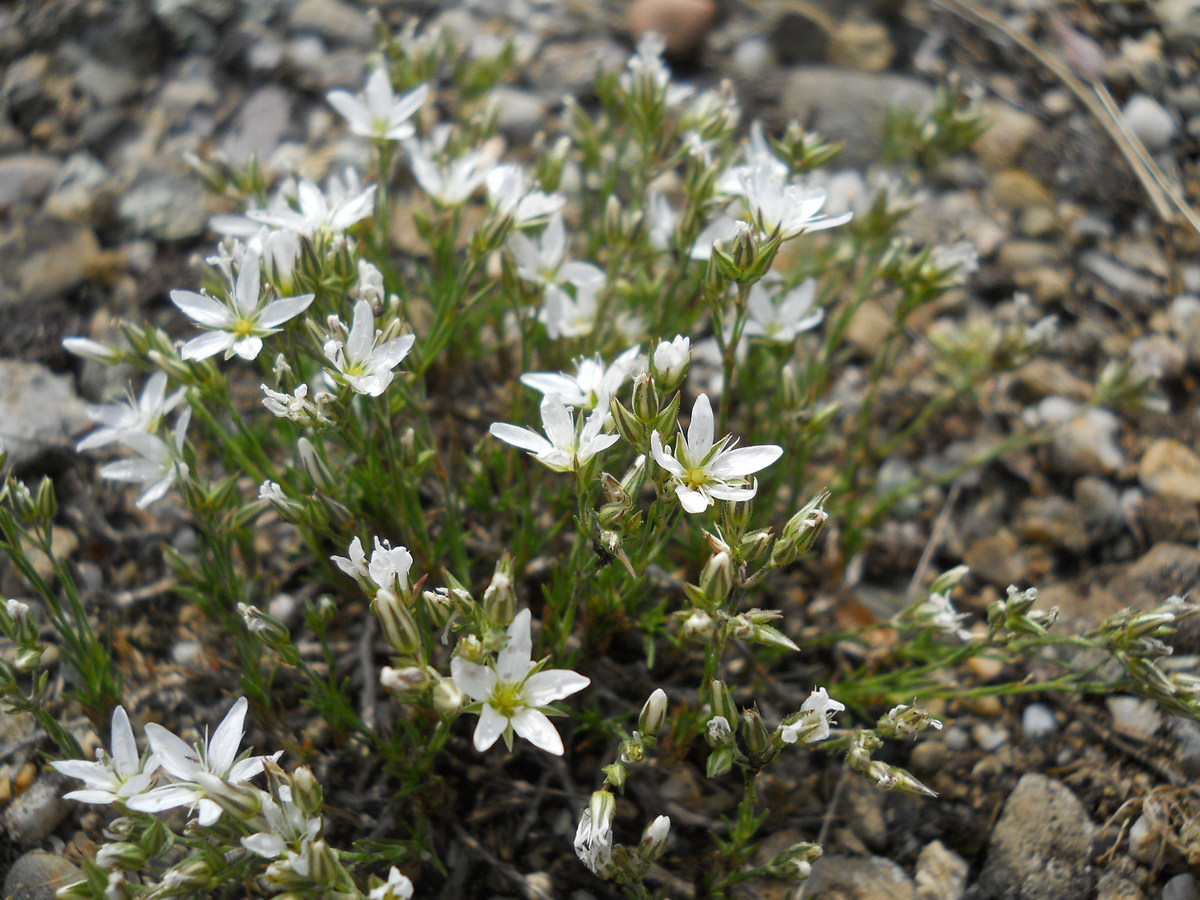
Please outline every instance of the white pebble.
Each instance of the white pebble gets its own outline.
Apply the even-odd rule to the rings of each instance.
[[[757,77],[765,73],[774,63],[774,53],[768,41],[757,37],[751,37],[738,44],[733,51],[732,62],[734,69],[741,75],[747,78]]]
[[[1162,727],[1162,716],[1154,702],[1133,696],[1114,696],[1106,699],[1106,704],[1113,718],[1113,728],[1120,733],[1144,740],[1150,739]]]
[[[1173,116],[1155,99],[1145,94],[1135,94],[1128,101],[1123,111],[1123,115],[1130,129],[1149,150],[1160,150],[1169,145],[1174,138],[1177,130],[1177,124]]]
[[[1182,873],[1170,879],[1164,886],[1162,894],[1162,900],[1200,900],[1200,896],[1195,877],[1189,873]]]
[[[1022,732],[1026,737],[1039,738],[1052,734],[1057,728],[1057,722],[1051,709],[1043,704],[1039,703],[1031,703],[1025,709],[1022,716]]]

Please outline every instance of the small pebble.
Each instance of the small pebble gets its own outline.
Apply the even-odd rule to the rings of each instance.
[[[735,70],[742,76],[746,78],[756,78],[766,73],[775,63],[775,58],[773,49],[768,41],[759,37],[751,37],[738,44],[734,49],[732,56],[732,64]]]
[[[1153,701],[1130,696],[1115,696],[1106,699],[1106,704],[1113,718],[1113,728],[1120,733],[1143,740],[1149,740],[1162,727],[1162,717]]]
[[[170,654],[173,661],[178,665],[187,667],[194,664],[201,656],[202,652],[200,644],[195,641],[179,641],[171,647]]]
[[[714,0],[635,0],[627,9],[627,21],[630,31],[638,38],[650,31],[656,32],[664,38],[667,53],[676,56],[685,56],[696,53],[700,49],[717,14],[717,7]]]
[[[1024,736],[1032,738],[1040,738],[1052,734],[1057,728],[1057,722],[1051,709],[1043,704],[1037,703],[1031,703],[1025,709],[1022,716],[1022,732]]]
[[[969,745],[970,739],[966,732],[960,727],[954,726],[947,729],[942,738],[945,745],[952,751],[959,752],[966,749]]]
[[[1006,729],[986,723],[978,723],[971,728],[971,736],[978,747],[986,752],[992,752],[1008,741],[1009,735]]]
[[[1123,108],[1123,116],[1132,131],[1149,150],[1159,150],[1168,146],[1174,138],[1178,127],[1174,117],[1155,99],[1145,94],[1134,94]]]
[[[1128,843],[1130,856],[1137,861],[1148,864],[1153,862],[1160,852],[1162,845],[1161,833],[1152,827],[1150,821],[1145,815],[1141,815],[1131,827],[1128,833]]]

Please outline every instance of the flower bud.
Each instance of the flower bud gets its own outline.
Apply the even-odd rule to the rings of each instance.
[[[483,597],[488,622],[499,627],[507,627],[512,621],[515,615],[516,598],[513,583],[513,560],[511,555],[506,551],[496,565],[492,579],[485,591]]]
[[[453,715],[460,711],[465,703],[465,698],[461,689],[451,679],[442,679],[435,685],[432,696],[432,701],[435,709],[442,715]]]
[[[711,615],[702,609],[694,609],[684,622],[683,627],[684,634],[687,639],[696,642],[705,642],[711,639],[715,631],[716,624]]]
[[[39,627],[30,614],[29,606],[20,600],[9,599],[0,613],[0,618],[4,619],[5,630],[10,632],[11,639],[21,645],[35,644],[39,636]]]
[[[614,787],[619,791],[623,791],[627,779],[628,771],[626,765],[619,761],[606,766],[602,767],[602,771],[605,773],[606,785]]]
[[[739,720],[738,711],[730,693],[724,682],[715,678],[711,683],[711,696],[710,703],[713,715],[724,718],[729,726],[735,728]]]
[[[323,790],[309,766],[298,766],[291,775],[292,793],[294,801],[308,819],[320,813],[323,805]]]
[[[286,645],[290,642],[290,632],[283,622],[251,605],[239,603],[236,609],[242,617],[248,631],[267,646],[277,648]]]
[[[639,715],[638,724],[638,732],[644,735],[656,736],[665,722],[668,703],[667,694],[660,688],[656,688],[645,703]]]
[[[45,649],[45,645],[38,645],[21,648],[15,655],[12,662],[12,670],[18,674],[25,674],[37,670],[40,664],[41,657]]]
[[[668,816],[660,815],[646,828],[638,847],[638,854],[647,862],[655,862],[663,855],[670,832],[670,820]]]
[[[380,622],[388,642],[401,654],[411,655],[417,652],[421,645],[421,635],[416,623],[407,607],[393,591],[387,588],[380,588],[370,606]]]
[[[333,495],[340,492],[332,472],[309,439],[305,437],[298,438],[297,447],[300,464],[317,489],[323,493]]]
[[[713,751],[708,758],[706,769],[707,777],[712,778],[726,774],[731,770],[734,756],[734,751],[732,747],[724,747]]]
[[[654,380],[656,388],[664,395],[676,390],[682,384],[687,373],[690,362],[690,339],[678,334],[673,340],[660,342],[651,354],[649,371]]]
[[[877,730],[886,738],[902,738],[914,735],[930,727],[940,731],[943,726],[928,710],[922,707],[901,704],[895,707],[877,721]]]
[[[310,843],[309,858],[311,865],[311,878],[318,884],[326,885],[333,884],[338,877],[340,867],[337,861],[335,852],[322,837]]]
[[[122,841],[118,842],[107,843],[98,850],[95,856],[96,864],[106,869],[138,870],[146,863],[146,855],[136,843]]]
[[[48,522],[54,521],[58,508],[53,480],[48,477],[44,477],[39,485],[35,502],[38,513],[42,520]]]
[[[614,426],[623,439],[633,446],[644,450],[648,441],[646,428],[634,413],[625,407],[617,397],[611,397],[610,402],[610,409]]]
[[[725,602],[734,584],[734,577],[732,560],[729,554],[725,552],[720,552],[709,558],[700,575],[700,588],[711,605],[715,607]]]
[[[382,686],[391,693],[402,698],[408,698],[420,693],[430,686],[429,676],[424,668],[416,666],[410,666],[397,669],[390,666],[384,666],[380,671],[379,679]]]
[[[782,407],[786,410],[793,411],[799,409],[801,402],[801,397],[796,373],[792,365],[788,363],[781,368],[779,378],[779,394]]]
[[[658,399],[651,376],[645,372],[641,372],[635,377],[633,385],[632,404],[632,411],[634,415],[641,423],[648,425],[652,423],[659,412]]]
[[[741,732],[746,748],[753,757],[761,757],[770,749],[770,737],[767,729],[757,708],[742,709],[742,725]]]
[[[726,532],[730,535],[730,541],[738,540],[750,525],[753,507],[752,500],[735,500],[722,503],[722,517]]]

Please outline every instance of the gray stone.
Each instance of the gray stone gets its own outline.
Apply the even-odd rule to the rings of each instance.
[[[93,222],[99,209],[110,208],[117,189],[111,174],[99,160],[85,152],[79,152],[68,158],[58,171],[49,195],[45,199],[43,206],[46,213],[57,218],[78,222]]]
[[[243,105],[233,129],[220,143],[224,155],[235,165],[242,165],[253,155],[261,161],[269,159],[288,130],[290,123],[290,115],[294,102],[286,90],[277,85],[269,84],[260,88],[248,97]]]
[[[1167,720],[1169,738],[1174,745],[1172,757],[1184,774],[1194,781],[1200,778],[1200,723],[1183,716],[1171,715]],[[1178,634],[1173,640],[1178,649]]]
[[[514,140],[527,141],[546,126],[547,114],[547,103],[535,93],[510,86],[500,86],[491,93],[491,101],[495,106],[498,130]]]
[[[310,32],[327,39],[349,43],[365,44],[372,40],[372,27],[369,19],[361,7],[336,0],[301,0],[292,7],[290,18],[290,27],[293,32]]]
[[[947,848],[939,841],[936,840],[924,847],[918,857],[915,874],[916,891],[915,900],[960,900],[965,889],[969,865],[962,857]]]
[[[1189,873],[1182,873],[1173,877],[1164,885],[1162,895],[1163,900],[1200,900],[1200,892],[1195,877]]]
[[[761,37],[757,36],[752,36],[737,44],[733,51],[731,61],[734,69],[742,78],[752,79],[759,78],[769,71],[775,63],[775,54],[769,42]]]
[[[808,123],[828,141],[845,141],[846,147],[838,162],[845,164],[861,164],[878,158],[884,124],[889,110],[900,108],[927,110],[933,105],[934,91],[926,82],[893,73],[873,73],[818,66],[797,68],[791,72],[782,93],[781,108],[784,115]]]
[[[140,80],[136,74],[128,69],[90,57],[85,57],[80,62],[75,73],[76,82],[81,90],[93,99],[101,106],[110,106],[119,104],[134,97],[139,92]]]
[[[549,102],[558,103],[564,96],[585,97],[591,96],[596,73],[619,70],[625,66],[629,54],[621,45],[607,37],[577,42],[549,44],[543,48],[531,65],[529,73],[530,82]]]
[[[58,889],[82,880],[84,876],[82,870],[58,854],[33,849],[14,861],[3,883],[3,896],[8,900],[54,900]]]
[[[839,855],[826,855],[814,862],[812,873],[805,886],[805,896],[830,900],[877,900],[884,897],[890,900],[913,900],[916,889],[903,868],[890,860],[878,856],[858,857]]]
[[[45,216],[35,215],[14,222],[7,228],[0,227],[0,306],[42,300],[63,294],[82,282],[100,255],[100,245],[95,233],[87,226],[58,220]]]
[[[236,9],[236,0],[154,0],[153,7],[154,17],[176,42],[186,48],[202,51],[215,50],[219,36],[219,26],[231,17]]]
[[[39,363],[0,359],[0,436],[4,439],[13,465],[20,465],[32,459],[43,450],[72,445],[72,436],[88,424],[83,404],[76,394],[70,376],[54,374]]]
[[[1023,776],[1007,800],[989,842],[986,859],[978,884],[984,896],[1001,900],[1070,900],[1089,895],[1094,875],[1088,860],[1088,846],[1094,827],[1078,798],[1061,782],[1043,775],[1030,773]]]
[[[27,848],[41,841],[55,829],[70,812],[71,803],[63,799],[62,795],[67,789],[68,779],[50,769],[42,772],[28,789],[16,797],[0,816],[0,829],[15,846]]]
[[[1020,506],[1015,526],[1017,532],[1023,540],[1050,544],[1080,555],[1086,551],[1090,543],[1081,511],[1075,504],[1061,497],[1027,498]]]
[[[35,204],[53,181],[59,170],[60,162],[53,156],[37,153],[7,156],[0,159],[0,213],[6,212],[11,207]]]
[[[1149,274],[1132,269],[1096,250],[1090,250],[1080,254],[1078,261],[1080,268],[1091,273],[1110,289],[1118,294],[1140,299],[1152,299],[1162,296],[1163,284],[1159,279]]]
[[[153,169],[146,172],[121,198],[117,206],[117,214],[122,223],[135,235],[167,240],[178,240],[200,236],[205,232],[209,218],[215,211],[210,198],[203,186],[194,176],[169,170]]]
[[[1089,542],[1096,542],[1109,539],[1121,533],[1126,526],[1120,499],[1120,493],[1115,486],[1103,478],[1089,475],[1077,479],[1073,488],[1074,500],[1082,514]]]

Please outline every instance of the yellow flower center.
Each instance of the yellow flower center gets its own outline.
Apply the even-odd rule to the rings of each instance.
[[[493,690],[492,696],[488,702],[494,709],[506,718],[510,718],[521,709],[525,707],[521,685],[517,684],[507,684],[500,681]]]

